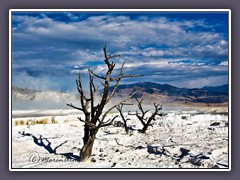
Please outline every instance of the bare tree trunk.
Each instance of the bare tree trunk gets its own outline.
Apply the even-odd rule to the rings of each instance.
[[[88,142],[90,134],[90,128],[88,124],[86,122],[84,125],[84,132],[83,143],[86,144]],[[89,115],[85,115],[85,118],[88,123],[90,120],[90,116]]]
[[[83,142],[84,144],[80,152],[80,161],[85,161],[89,159],[91,157],[92,151],[93,146],[97,132],[97,128],[89,127],[91,126],[86,123],[85,122],[84,129],[84,133]],[[90,114],[87,113],[85,116],[86,122],[90,122]]]
[[[129,131],[126,121],[124,121],[125,132],[128,134]]]
[[[89,138],[87,142],[85,143],[80,152],[80,161],[85,161],[89,159],[91,157],[93,145],[95,140],[95,136],[92,140],[92,138]]]
[[[145,133],[149,125],[146,124],[140,131],[141,133]]]
[[[124,116],[123,111],[122,113],[123,109],[122,111],[123,105],[124,104],[121,104],[119,105],[115,108],[119,111],[120,115],[121,116],[124,123],[125,132],[128,134],[129,130],[127,123],[128,120],[130,120],[128,117],[127,120]],[[131,104],[126,104],[129,105],[133,105]]]

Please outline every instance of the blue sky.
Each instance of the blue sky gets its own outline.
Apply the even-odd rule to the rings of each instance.
[[[126,61],[124,73],[129,74],[142,74],[145,76],[140,78],[123,79],[122,83],[132,83],[140,81],[149,81],[159,83],[166,83],[180,87],[186,87],[190,88],[197,87],[222,85],[228,83],[228,12],[12,12],[12,81],[13,85],[32,89],[45,90],[56,90],[72,92],[76,89],[75,84],[75,80],[79,71],[82,75],[83,81],[87,83],[87,69],[91,68],[95,73],[102,74],[106,73],[106,68],[103,62],[103,53],[102,49],[106,43],[109,54],[118,54],[122,57],[113,60],[116,62],[116,72],[118,72],[122,62]]]

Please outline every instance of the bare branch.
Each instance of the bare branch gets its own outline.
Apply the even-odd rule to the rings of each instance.
[[[99,118],[97,118],[98,123],[100,124],[101,122]]]
[[[131,119],[129,118],[126,119],[124,116],[123,111],[122,113],[123,104],[121,104],[116,107],[119,112],[121,117],[122,117],[123,122],[124,122],[125,131],[128,135],[128,128],[127,121]]]
[[[156,109],[158,109],[158,110],[162,110],[162,105],[160,106],[160,104],[156,104],[155,102],[154,105]],[[160,106],[160,107],[159,106]]]
[[[75,106],[73,104],[72,106],[72,102],[71,104],[66,104],[66,105],[76,109],[82,111],[83,111],[83,109]]]
[[[109,61],[109,59],[113,58],[120,57],[120,55],[107,55],[106,48],[106,44],[104,48],[103,47],[104,52],[105,62],[108,64],[109,63],[109,65],[111,65],[115,66],[115,65],[112,61],[112,64],[110,64]],[[107,61],[107,62],[106,62],[106,61]]]
[[[117,115],[112,120],[110,120],[110,123],[109,120],[107,122],[99,124],[99,126],[98,126],[100,128],[100,127],[105,127],[106,126],[112,125],[112,122],[119,116]],[[108,122],[108,123],[107,123]]]
[[[98,87],[95,87],[93,80],[93,78],[92,76],[91,84],[93,88],[94,94],[95,94],[98,89]]]
[[[108,55],[107,59],[110,60],[108,59],[120,57],[122,56],[115,54],[117,55]]]
[[[123,74],[120,76],[111,78],[111,80],[110,78],[111,82],[119,79],[120,77],[120,79],[123,78],[129,78],[130,77],[131,78],[136,77],[140,77],[145,75],[138,74],[134,75],[135,74],[129,74],[125,75]]]
[[[104,60],[108,67],[109,69],[113,66],[109,63],[109,59],[106,51],[106,44],[104,48],[103,48],[105,60]]]
[[[76,80],[77,86],[78,91],[80,95],[80,101],[82,108],[81,108],[84,113],[88,112],[87,111],[87,108],[86,108],[88,105],[88,103],[85,104],[84,99],[86,101],[87,98],[85,96],[83,91],[81,77],[79,72],[78,76],[78,80]]]
[[[96,89],[94,87],[92,74],[90,70],[91,69],[88,69],[89,73],[89,79],[90,83],[89,81],[90,94],[91,106],[91,118],[93,118],[95,113],[94,108],[94,96],[95,90],[94,92],[93,88]]]
[[[118,115],[116,115],[112,120],[111,118],[109,119],[105,122],[102,123],[104,124],[109,123],[110,122],[114,119],[118,117]]]
[[[122,105],[134,105],[131,103],[122,103]]]
[[[144,111],[142,105],[142,103],[143,99],[142,99],[139,101],[136,97],[136,101],[138,102],[138,107],[142,114],[141,119],[144,119],[145,114],[150,110],[148,110]]]
[[[100,76],[96,74],[92,71],[91,70],[92,75],[93,75],[98,78],[101,79],[106,80],[106,78],[102,76]]]
[[[135,98],[138,104],[138,108],[140,106],[141,108],[141,104],[143,100],[144,99],[139,100],[136,98]]]
[[[76,80],[77,89],[80,94],[80,96],[83,92],[82,88],[81,87],[81,83],[80,85],[79,80]]]
[[[101,80],[100,83],[101,83],[103,87],[107,87],[106,86]]]
[[[146,124],[144,120],[145,120],[144,117],[143,113],[142,116],[141,116],[137,114],[136,115],[138,119],[139,119],[143,126],[147,125]]]
[[[147,110],[143,113],[145,114],[150,111],[148,110]]]
[[[78,79],[76,81],[78,92],[82,95],[83,94],[83,90],[82,86],[80,72],[78,75]]]
[[[118,111],[122,111],[123,104],[118,104],[120,105],[116,106],[116,108]]]
[[[83,122],[93,128],[97,128],[98,127],[94,124],[90,122],[82,120],[81,117],[78,117],[79,121]]]
[[[89,101],[91,101],[91,98],[88,98],[85,96],[83,97],[86,102]]]
[[[123,103],[129,99],[133,96],[135,95],[133,94],[135,94],[140,91],[138,90],[134,92],[130,95],[130,96],[121,101],[110,108],[104,113],[102,117],[102,121],[103,121],[108,113],[113,109],[119,105]]]
[[[140,113],[139,114],[136,110],[136,113],[131,113],[129,110],[128,115],[136,115],[137,117],[143,125],[147,125],[146,124],[144,121],[145,119],[144,118],[144,114]]]
[[[121,71],[120,69],[119,77],[115,85],[111,94],[108,98],[106,102],[107,103],[111,100],[115,93],[119,85],[123,71],[123,66],[124,68],[125,60],[122,64]]]

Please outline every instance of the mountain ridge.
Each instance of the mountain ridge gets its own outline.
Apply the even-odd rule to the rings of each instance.
[[[167,84],[161,84],[150,82],[137,82],[139,83],[127,84],[123,84],[119,86],[116,92],[116,98],[122,98],[128,96],[133,92],[138,89],[141,91],[134,96],[136,98],[143,98],[150,103],[156,100],[156,101],[165,103],[170,102],[184,102],[207,103],[223,103],[228,102],[228,84],[223,85],[219,86],[205,86],[201,88],[180,88]],[[54,91],[42,91],[34,90],[26,88],[21,88],[14,86],[12,88],[12,99],[14,103],[15,101],[22,102],[32,102],[36,101],[60,103],[64,104],[67,102],[78,101],[77,95],[73,95],[71,94]],[[114,87],[110,87],[110,91],[112,91]]]
[[[139,83],[127,84],[119,85],[118,90],[117,88],[116,94],[121,97],[122,96],[126,96],[138,89],[141,91],[134,97],[140,98],[144,98],[152,94],[156,95],[156,99],[158,94],[159,98],[162,96],[168,96],[169,101],[179,101],[208,103],[221,103],[228,102],[228,84],[226,84],[219,86],[205,86],[201,88],[180,88],[167,84],[161,84],[150,82],[137,82]],[[112,91],[113,87],[112,88],[111,86],[110,91]]]

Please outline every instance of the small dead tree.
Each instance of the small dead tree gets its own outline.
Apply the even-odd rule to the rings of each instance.
[[[98,131],[100,128],[108,126],[112,124],[112,122],[119,116],[115,116],[105,121],[108,113],[122,103],[123,103],[133,96],[137,91],[134,92],[126,98],[111,107],[105,111],[104,108],[109,102],[113,97],[117,89],[122,78],[133,77],[137,77],[142,75],[133,75],[129,74],[127,75],[123,74],[123,70],[125,62],[123,62],[118,76],[112,77],[111,75],[115,67],[115,63],[109,60],[113,58],[120,57],[119,55],[107,55],[106,46],[103,48],[104,56],[104,61],[107,67],[107,71],[104,77],[96,74],[91,70],[88,70],[89,76],[89,91],[90,97],[87,97],[83,89],[81,77],[79,72],[78,79],[76,83],[79,94],[81,107],[74,106],[73,104],[66,104],[69,106],[78,110],[82,111],[84,114],[84,119],[78,118],[81,122],[85,123],[84,124],[84,129],[83,146],[80,152],[80,161],[85,161],[91,157],[93,145]],[[99,80],[103,87],[103,91],[100,102],[96,103],[95,100],[95,95],[98,88],[96,88],[93,79],[95,77]],[[111,83],[114,83],[113,89],[110,93],[110,87]],[[105,82],[100,81],[102,80]]]
[[[141,112],[136,111],[136,113],[131,113],[129,110],[128,114],[131,115],[136,115],[138,119],[139,119],[143,126],[143,127],[140,131],[141,133],[145,133],[147,129],[151,124],[152,121],[157,119],[154,118],[157,116],[163,116],[163,114],[158,112],[161,110],[162,110],[162,104],[161,106],[158,104],[154,103],[155,110],[154,113],[150,114],[152,115],[148,117],[146,117],[146,114],[150,111],[148,110],[144,111],[142,105],[143,98],[139,101],[136,97],[136,100],[138,104],[138,108]]]
[[[119,112],[122,119],[124,123],[125,132],[128,134],[129,129],[127,123],[128,120],[130,120],[130,118],[125,118],[123,112],[123,110],[122,109],[124,104],[123,103],[119,105],[115,108],[119,111]],[[126,104],[129,105],[131,104]]]

